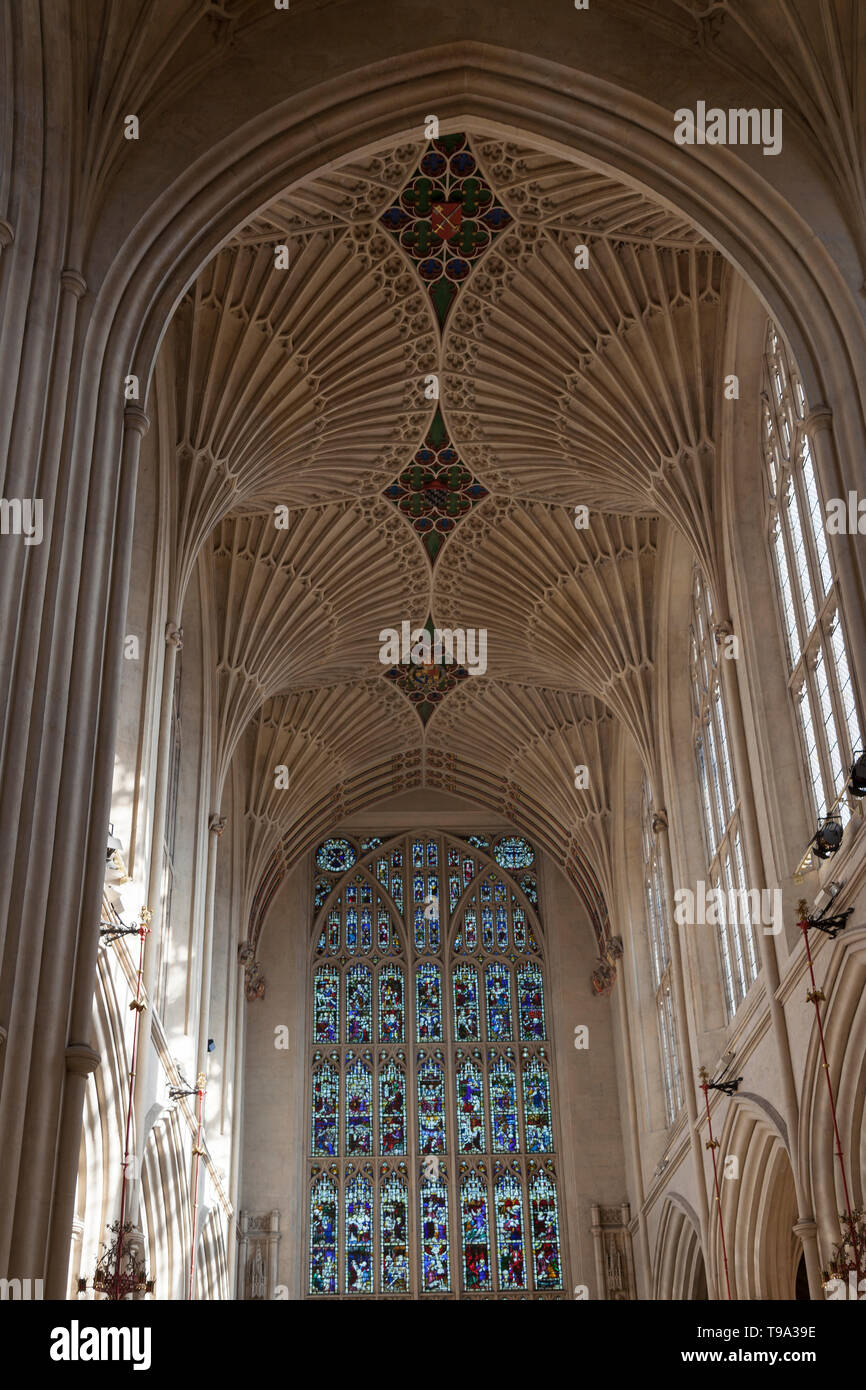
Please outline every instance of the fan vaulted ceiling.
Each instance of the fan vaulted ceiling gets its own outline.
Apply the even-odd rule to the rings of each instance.
[[[527,148],[471,135],[398,147],[334,168],[281,196],[236,235],[206,267],[178,310],[181,575],[188,577],[203,545],[210,548],[220,623],[218,665],[219,776],[239,749],[248,781],[250,903],[259,922],[275,884],[296,855],[352,812],[394,792],[424,786],[454,791],[507,816],[548,848],[576,882],[603,937],[610,886],[608,759],[614,722],[619,720],[647,760],[653,755],[652,619],[658,526],[675,526],[713,573],[713,377],[722,326],[723,263],[719,254],[676,214],[605,176]],[[447,671],[390,671],[379,661],[380,630],[428,621],[447,628],[487,629],[487,670],[464,680]],[[291,796],[274,789],[273,767],[290,768]],[[590,789],[575,789],[573,773],[580,763],[591,769]],[[277,246],[288,247],[288,269],[277,268]],[[588,266],[574,264],[579,246],[588,247]]]

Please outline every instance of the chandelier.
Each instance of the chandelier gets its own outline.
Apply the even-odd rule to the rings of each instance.
[[[119,1301],[135,1294],[153,1293],[156,1281],[149,1277],[143,1257],[137,1253],[129,1238],[134,1229],[133,1223],[116,1221],[106,1226],[114,1239],[102,1243],[102,1252],[97,1261],[92,1282],[93,1291],[109,1300]],[[87,1279],[78,1279],[78,1289],[80,1293],[87,1290]]]

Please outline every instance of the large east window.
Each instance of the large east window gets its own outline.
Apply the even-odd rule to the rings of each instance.
[[[369,1296],[529,1298],[562,1297],[565,1282],[555,1147],[555,1095],[533,847],[521,838],[424,836],[326,840],[316,852],[311,1004],[307,1295],[337,1297]]]
[[[768,324],[763,395],[763,440],[769,540],[786,649],[789,687],[797,715],[812,810],[816,817],[823,817],[837,805],[844,825],[851,816],[843,791],[854,752],[863,746],[832,562],[825,531],[824,514],[806,421],[808,406],[797,369],[774,324]]]

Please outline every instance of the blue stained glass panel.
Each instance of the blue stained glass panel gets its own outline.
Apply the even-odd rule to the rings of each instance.
[[[480,901],[483,903],[491,903],[492,883],[490,876],[482,881],[480,888]]]
[[[372,1151],[372,1079],[370,1069],[362,1060],[356,1060],[349,1065],[345,1076],[346,1099],[346,1152],[350,1155],[369,1155]]]
[[[363,965],[355,965],[349,969],[346,978],[346,1043],[366,1043],[372,1041],[372,981],[370,969]]]
[[[423,952],[426,947],[426,925],[423,904],[415,904],[414,911],[414,939],[415,947],[418,952]]]
[[[387,909],[383,907],[379,907],[378,912],[378,932],[377,937],[378,947],[381,952],[385,953],[389,951],[391,940],[390,918]]]
[[[328,872],[342,872],[348,869],[355,863],[356,855],[352,846],[347,839],[328,839],[317,849],[315,859],[317,870]]]
[[[315,1069],[313,1074],[312,1095],[312,1154],[317,1155],[336,1155],[338,1150],[339,1088],[339,1077],[336,1069],[330,1062],[326,1062]]]
[[[455,846],[448,846],[448,868],[459,868],[460,862],[460,850]]]
[[[523,1091],[524,1105],[526,1152],[537,1153],[552,1152],[553,1148],[549,1080],[547,1070],[539,1058],[533,1058],[523,1069]]]
[[[488,1202],[486,1186],[477,1174],[473,1173],[466,1176],[460,1185],[463,1265],[464,1283],[467,1291],[490,1290],[491,1283],[489,1244]]]
[[[477,972],[474,966],[466,964],[455,967],[452,978],[455,1036],[458,1041],[475,1040],[480,1039],[480,1027]]]
[[[413,901],[416,903],[423,903],[425,896],[425,882],[423,873],[415,873],[413,876]]]
[[[515,949],[519,952],[523,952],[526,947],[526,923],[524,910],[520,906],[512,905],[512,926]]]
[[[345,1288],[347,1293],[373,1293],[373,1232],[372,1185],[369,1180],[358,1174],[347,1185],[345,1195],[345,1231],[346,1247]]]
[[[514,1067],[506,1058],[499,1056],[489,1065],[489,1085],[492,1134],[492,1148],[494,1152],[516,1152],[518,1148],[518,1134],[516,1088]]]
[[[502,837],[494,846],[493,854],[496,861],[501,867],[508,869],[528,868],[533,864],[535,857],[534,852],[529,842],[520,837]]]
[[[422,1244],[422,1289],[426,1292],[444,1292],[450,1290],[450,1272],[448,1226],[448,1193],[446,1183],[441,1179],[437,1181],[422,1181],[420,1193]]]
[[[561,1288],[562,1282],[557,1196],[554,1184],[546,1173],[537,1173],[530,1181],[530,1206],[535,1288],[539,1290]]]
[[[459,875],[452,873],[449,878],[449,892],[450,908],[453,913],[462,891],[462,887]]]
[[[392,875],[391,894],[393,899],[401,916],[403,912],[403,882],[402,875]]]
[[[461,1153],[482,1153],[486,1150],[481,1077],[480,1068],[467,1059],[457,1073],[456,1080],[458,1130],[458,1144]]]
[[[337,970],[332,966],[322,966],[316,971],[314,989],[314,1041],[320,1043],[337,1042],[339,1029],[339,978]]]
[[[334,1294],[337,1290],[338,1201],[336,1184],[325,1175],[320,1175],[312,1186],[310,1201],[310,1293],[315,1294]]]
[[[372,947],[372,908],[364,906],[361,911],[361,953],[368,954]]]
[[[380,1131],[380,1153],[385,1154],[406,1154],[406,1087],[405,1076],[402,1070],[393,1059],[389,1059],[379,1075]]]
[[[411,849],[413,870],[423,868],[424,864],[424,848],[423,841],[419,840],[413,840]]]
[[[511,1041],[512,1035],[510,981],[510,973],[507,966],[497,962],[486,964],[485,975],[488,1041]]]
[[[546,1037],[542,974],[540,968],[536,964],[526,963],[518,967],[517,982],[521,1040],[525,1041],[542,1040]]]
[[[372,898],[373,890],[372,885],[368,880],[364,879],[360,883],[361,903],[368,905],[372,904]]]
[[[494,948],[493,941],[493,914],[490,905],[486,905],[481,907],[482,933],[482,944],[485,951],[492,952]]]
[[[508,945],[508,924],[507,911],[505,907],[500,905],[496,907],[495,913],[496,921],[496,933],[497,949],[503,952],[507,951]]]
[[[409,1288],[408,1211],[406,1180],[396,1174],[390,1173],[381,1189],[380,1204],[381,1271],[381,1287],[383,1293],[407,1292]]]
[[[324,926],[321,931],[318,943],[316,949],[316,954],[323,954],[326,948],[326,931]]]
[[[345,885],[345,901],[347,905],[356,906],[358,901],[358,885],[357,880]]]
[[[502,880],[498,878],[494,880],[493,891],[493,900],[495,904],[505,904],[507,900],[505,884]]]
[[[444,1085],[444,1072],[442,1064],[434,1058],[419,1057],[417,1076],[420,1154],[444,1154],[446,1144]]]
[[[396,965],[390,964],[382,968],[379,977],[379,1042],[384,1043],[404,1042],[404,980],[403,971]]]
[[[328,949],[330,954],[334,954],[338,951],[340,942],[341,915],[338,907],[331,910],[328,915]]]
[[[320,879],[315,883],[314,895],[315,909],[320,908],[331,891],[333,885],[328,879]]]
[[[434,840],[428,840],[426,849],[427,863],[428,867],[438,867],[438,843]]]
[[[417,1041],[442,1041],[441,979],[439,966],[428,962],[418,966],[416,981],[416,1007]]]
[[[388,865],[387,858],[384,857],[377,860],[375,869],[377,880],[387,889],[389,880]]]
[[[354,907],[348,907],[346,911],[346,946],[348,951],[353,954],[356,952],[358,936],[357,927],[357,909]]]
[[[513,1174],[505,1174],[497,1179],[495,1185],[498,1278],[499,1288],[503,1291],[526,1289],[526,1277],[523,1226],[523,1210],[521,1185]]]
[[[477,946],[477,926],[476,913],[474,907],[466,909],[464,913],[464,946],[467,953],[474,953]]]

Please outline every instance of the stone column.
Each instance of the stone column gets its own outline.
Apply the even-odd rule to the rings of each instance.
[[[689,1125],[690,1144],[695,1168],[701,1241],[707,1275],[709,1298],[717,1298],[716,1273],[709,1255],[709,1207],[694,1078],[696,1074],[693,1057],[685,1001],[685,984],[679,936],[672,915],[672,907],[675,901],[675,892],[666,813],[663,809],[655,812],[652,823],[653,833],[658,836],[669,922],[669,937],[671,952],[671,982],[680,1048],[680,1057]],[[656,785],[662,785],[657,774]]]
[[[799,1107],[793,1061],[785,1011],[778,997],[780,974],[774,936],[759,921],[754,928],[758,941],[761,966],[764,973],[765,995],[770,1016],[783,1096],[783,1108],[788,1134],[788,1146],[796,1197],[799,1221],[807,1227],[814,1222],[799,1159]],[[745,866],[751,884],[767,884],[767,874],[761,854],[761,843],[755,804],[755,792],[748,753],[739,685],[734,669],[736,662],[721,655],[719,662],[739,803]],[[812,1299],[823,1299],[817,1243],[803,1240]],[[714,628],[714,636],[719,647],[733,632],[731,621],[723,621]]]

